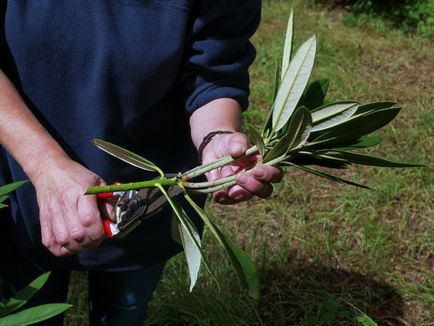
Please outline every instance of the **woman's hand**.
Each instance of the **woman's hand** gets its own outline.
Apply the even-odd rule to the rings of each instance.
[[[222,204],[232,204],[250,199],[254,195],[263,198],[270,196],[273,190],[272,183],[280,182],[282,178],[282,174],[281,170],[275,167],[257,164],[260,159],[259,154],[240,159],[221,168],[216,169],[208,173],[207,177],[209,181],[224,178],[232,175],[237,174],[236,179],[237,185],[216,192],[212,195],[216,201]],[[244,134],[237,132],[230,134],[222,134],[216,135],[204,149],[202,155],[203,163],[208,163],[228,155],[236,158],[242,156],[249,146],[248,140]]]
[[[99,177],[79,164],[67,158],[54,160],[46,160],[36,176],[32,176],[31,180],[36,189],[40,215],[42,242],[55,256],[65,256],[70,254],[97,247],[102,241],[104,234],[102,222],[96,196],[85,196],[84,193],[89,186],[104,185],[103,180]]]

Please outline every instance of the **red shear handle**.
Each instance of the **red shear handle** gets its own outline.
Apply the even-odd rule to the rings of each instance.
[[[119,232],[118,227],[117,229],[116,223],[114,223],[107,219],[103,219],[103,227],[106,234],[109,238],[112,238],[116,236]],[[97,194],[97,198],[98,200],[103,199],[110,199],[118,196],[122,194],[115,192],[106,192],[104,193],[99,193]],[[121,184],[121,182],[114,182],[113,185],[117,185]]]
[[[109,238],[113,238],[113,234],[111,224],[115,224],[113,223],[109,220],[104,219],[103,222],[103,226],[105,233]]]

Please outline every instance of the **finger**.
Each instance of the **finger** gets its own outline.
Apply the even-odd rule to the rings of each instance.
[[[61,246],[57,244],[50,250],[55,256],[60,257],[70,256],[76,253],[70,250],[65,247]]]
[[[240,133],[233,133],[235,134],[230,134],[225,137],[224,139],[225,143],[224,143],[226,153],[233,157],[239,157],[243,155],[247,149],[248,147],[248,142],[247,138],[244,134]]]
[[[89,238],[95,241],[102,240],[104,233],[100,213],[98,208],[96,196],[92,195],[93,196],[80,196],[78,200],[78,217],[81,224],[84,228]]]
[[[49,206],[49,212],[48,218],[51,223],[51,231],[56,243],[61,246],[66,245],[70,240],[69,232],[66,226],[64,216],[63,218],[64,213],[62,207],[56,199],[51,200],[53,201]]]
[[[62,200],[63,218],[70,237],[68,244],[68,246],[65,245],[69,250],[74,251],[79,250],[81,246],[86,244],[87,233],[81,224],[78,218],[78,212],[77,208],[78,202],[78,193],[71,190],[72,191],[66,191],[62,193]]]
[[[51,230],[51,224],[44,214],[45,213],[42,213],[40,218],[41,232],[41,236],[43,245],[54,255],[58,257],[72,255],[73,253],[67,249],[63,247],[56,242],[55,237]]]
[[[281,181],[283,177],[283,175],[282,170],[276,167],[261,165],[256,167],[255,167],[253,171],[253,176],[258,180],[269,183],[277,183]]]
[[[45,247],[51,251],[57,243],[55,238],[52,232],[52,229],[50,221],[48,218],[48,214],[45,210],[41,210],[40,215],[40,219],[41,237],[42,243]]]
[[[213,194],[214,200],[219,203],[225,205],[233,204],[235,202],[228,196],[227,189],[222,189],[224,190],[220,190],[214,193]]]
[[[224,166],[220,169],[221,173],[220,173],[222,178],[226,178],[235,174],[235,167],[229,165],[225,165],[227,166]]]
[[[217,180],[221,178],[221,170],[219,169],[214,169],[207,173],[206,176],[208,181],[212,181]]]
[[[229,189],[228,194],[234,203],[236,203],[248,200],[252,197],[252,193],[248,191],[244,188],[238,185],[234,185]]]
[[[273,189],[271,185],[269,183],[265,183],[258,180],[250,174],[246,173],[239,173],[237,176],[236,180],[238,184],[248,192],[259,197],[264,198],[265,198],[271,195]]]
[[[105,199],[103,200],[98,200],[98,205],[100,212],[101,216],[105,219],[108,219],[113,222],[116,222],[115,209],[116,205],[116,201],[109,199]]]

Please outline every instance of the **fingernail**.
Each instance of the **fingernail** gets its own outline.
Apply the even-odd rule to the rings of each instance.
[[[259,178],[263,178],[265,175],[264,171],[262,170],[264,169],[259,168],[257,169],[255,169],[254,172],[254,176]]]
[[[236,201],[240,201],[244,198],[243,194],[238,194],[236,195],[232,198]]]
[[[233,143],[231,146],[231,152],[234,153],[238,153],[236,154],[240,153],[240,154],[245,152],[245,149],[243,145],[239,143]]]

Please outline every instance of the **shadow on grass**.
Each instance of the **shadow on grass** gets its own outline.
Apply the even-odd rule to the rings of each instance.
[[[403,298],[389,285],[372,277],[343,269],[329,267],[307,262],[292,261],[283,268],[279,266],[267,266],[262,271],[262,284],[263,292],[258,307],[261,318],[265,325],[313,325],[317,326],[324,325],[375,325],[370,318],[379,325],[407,326],[410,324],[403,319]]]

